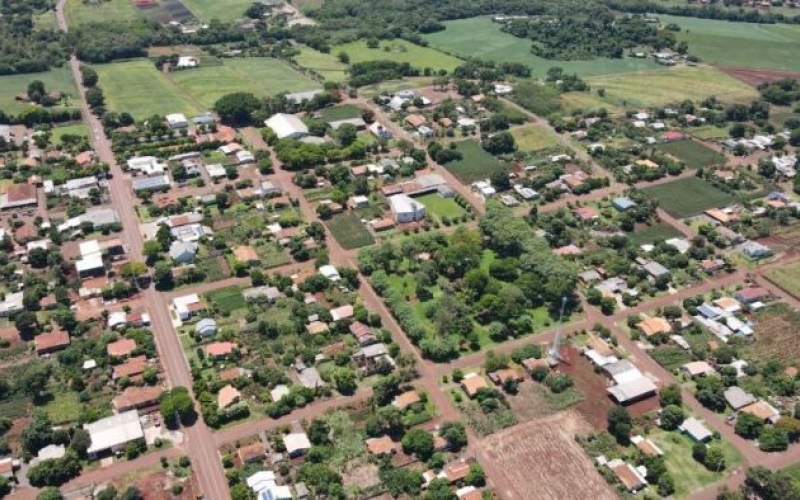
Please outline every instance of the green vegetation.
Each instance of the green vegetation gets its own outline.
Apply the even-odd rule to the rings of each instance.
[[[633,245],[638,246],[645,244],[651,244],[656,241],[661,240],[668,239],[673,237],[680,236],[681,233],[668,224],[659,223],[649,226],[637,227],[634,231],[628,234],[628,239]]]
[[[413,67],[421,70],[428,68],[435,70],[445,70],[449,72],[464,63],[460,59],[430,48],[423,47],[400,39],[381,41],[379,47],[372,49],[368,47],[366,41],[359,41],[335,46],[331,50],[332,54],[337,55],[343,52],[349,57],[350,63],[357,63],[369,61],[386,60],[401,63],[405,62],[410,63]]]
[[[432,193],[421,196],[415,198],[425,206],[426,213],[435,217],[441,221],[444,217],[452,220],[462,216],[465,212],[463,208],[455,202],[453,198],[445,198],[436,193]]]
[[[74,124],[55,127],[52,130],[52,135],[51,139],[52,143],[57,144],[61,143],[61,138],[66,135],[77,135],[89,138],[90,133],[88,127],[82,123],[78,123]]]
[[[768,279],[793,296],[800,298],[800,263],[788,263],[776,268],[772,268],[765,271],[765,275]]]
[[[651,187],[644,190],[646,194],[659,200],[660,207],[672,215],[680,218],[699,213],[710,208],[720,206],[732,202],[733,198],[728,194],[708,183],[696,177],[688,178]]]
[[[725,156],[722,154],[709,148],[698,142],[689,140],[683,140],[659,145],[658,149],[673,156],[686,164],[688,168],[693,169],[718,165],[725,163]]]
[[[336,215],[326,222],[329,229],[339,244],[345,249],[352,249],[372,245],[375,241],[372,235],[361,221],[361,217],[355,212],[348,212],[342,214]]]
[[[136,118],[142,119],[157,114],[161,115],[179,112],[189,115],[196,114],[202,110],[192,104],[190,100],[169,83],[149,60],[140,59],[126,62],[119,62],[93,66],[99,76],[99,84],[103,89],[108,109],[119,112],[129,112]]]
[[[462,159],[448,163],[445,167],[463,183],[468,184],[480,180],[489,178],[495,173],[499,171],[506,170],[505,166],[493,156],[484,150],[480,143],[474,140],[468,140],[456,143],[456,149],[463,155]]]
[[[542,126],[534,124],[530,124],[522,127],[512,129],[511,132],[514,137],[518,149],[522,151],[538,151],[558,146],[559,141],[549,130]]]
[[[99,22],[104,22],[112,19],[117,22],[122,22],[138,20],[142,18],[141,12],[135,6],[131,0],[107,0],[96,2],[87,2],[83,0],[67,0],[65,7],[65,14],[68,25],[72,28],[76,27],[82,24],[87,24]]]
[[[244,13],[254,2],[251,0],[227,0],[223,2],[216,0],[181,0],[184,5],[202,20],[207,22],[216,19],[223,21],[234,21],[245,17]]]
[[[215,291],[207,294],[207,299],[212,306],[223,315],[227,315],[236,310],[246,307],[246,302],[240,289],[235,287],[231,287]]]
[[[68,67],[57,68],[44,72],[38,73],[0,76],[0,110],[15,114],[31,106],[32,105],[14,100],[17,94],[25,94],[27,90],[28,84],[35,80],[43,82],[47,91],[59,91],[74,96],[76,95],[76,90],[71,72]]]
[[[339,61],[334,55],[323,53],[304,46],[300,48],[300,53],[293,59],[301,66],[315,72],[327,81],[340,82],[346,80],[346,70],[347,66]]]
[[[726,139],[730,136],[729,127],[720,127],[713,125],[706,125],[706,126],[687,128],[686,132],[702,140]]]
[[[77,421],[81,414],[82,410],[82,405],[79,399],[78,393],[70,391],[68,392],[59,392],[55,393],[53,399],[49,401],[45,408],[50,419],[54,424],[62,424]]]
[[[593,60],[577,61],[548,60],[531,54],[531,40],[516,37],[500,30],[501,25],[493,22],[488,18],[471,18],[445,22],[446,30],[424,35],[431,46],[448,53],[465,58],[476,58],[496,62],[515,62],[525,64],[531,67],[534,76],[545,76],[549,68],[556,66],[562,67],[566,73],[577,73],[581,76],[605,75],[653,69],[658,67],[653,61],[644,59],[616,59],[598,58]]]
[[[348,105],[337,106],[323,109],[317,113],[322,121],[329,122],[333,121],[357,118],[361,116],[361,109],[357,106],[348,104]]]

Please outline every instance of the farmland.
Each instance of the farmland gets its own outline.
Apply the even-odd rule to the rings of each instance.
[[[305,46],[301,46],[299,55],[295,56],[295,60],[298,65],[311,70],[315,72],[328,81],[340,82],[345,80],[347,66],[341,62],[333,55],[320,52]]]
[[[651,187],[643,190],[650,196],[658,199],[661,207],[674,216],[682,218],[699,213],[710,208],[726,204],[734,200],[731,196],[708,183],[695,177],[692,177]]]
[[[76,90],[69,67],[65,67],[61,68],[55,68],[49,71],[40,73],[0,76],[0,109],[8,113],[18,113],[31,105],[14,100],[15,95],[21,93],[26,93],[28,84],[34,80],[38,80],[43,82],[47,91],[60,91],[75,96]]]
[[[343,52],[349,56],[351,63],[379,60],[387,60],[397,62],[406,62],[418,69],[430,68],[434,70],[445,70],[450,72],[463,63],[460,59],[427,47],[422,47],[400,39],[382,41],[378,48],[372,49],[368,47],[365,41],[360,41],[339,45],[332,48],[331,53],[337,55]]]
[[[530,66],[535,77],[546,75],[548,69],[555,66],[563,68],[566,73],[577,73],[582,76],[605,75],[631,72],[659,68],[653,61],[642,59],[600,59],[584,61],[572,61],[548,60],[535,56],[531,52],[531,41],[513,36],[500,30],[500,25],[492,22],[489,18],[472,18],[445,22],[446,30],[425,35],[431,46],[445,52],[464,58],[475,58],[497,62],[516,62]]]
[[[557,138],[544,127],[535,124],[531,124],[521,127],[512,129],[511,132],[519,149],[523,151],[538,151],[558,146],[559,142]]]
[[[236,21],[234,20],[245,18],[244,12],[254,3],[250,0],[227,0],[224,2],[213,0],[181,0],[185,5],[191,11],[202,20],[207,22],[216,19],[223,21]]]
[[[463,183],[469,184],[478,180],[489,178],[495,172],[506,169],[502,163],[483,149],[479,142],[472,140],[468,140],[456,143],[456,148],[463,156],[463,159],[446,164],[446,168]]]
[[[649,226],[642,226],[636,227],[634,231],[627,236],[633,245],[639,246],[645,244],[651,244],[659,240],[663,240],[678,236],[680,236],[680,232],[675,229],[670,225],[661,223]]]
[[[618,498],[576,442],[574,436],[591,430],[590,426],[575,412],[569,411],[538,420],[532,420],[496,434],[483,441],[487,455],[493,459],[497,468],[504,473],[504,478],[512,489],[530,499],[576,498],[611,499]]]
[[[661,144],[658,149],[676,158],[685,163],[688,168],[693,169],[723,164],[725,160],[724,155],[713,150],[696,141],[686,140]]]
[[[189,115],[195,114],[202,110],[192,104],[189,98],[183,95],[163,77],[150,61],[141,59],[127,62],[120,62],[94,66],[99,76],[99,80],[104,92],[109,109],[119,112],[127,111],[137,118],[145,118],[153,115],[180,112]]]
[[[683,30],[677,34],[679,40],[688,42],[691,52],[707,63],[719,66],[759,69],[800,71],[800,62],[796,57],[796,48],[800,42],[800,26],[781,24],[753,24],[671,16],[659,16],[661,23],[677,23]]]
[[[236,310],[245,307],[246,303],[241,291],[238,288],[232,287],[215,291],[208,294],[208,301],[213,307],[223,315],[227,315]]]
[[[326,122],[356,118],[361,116],[361,109],[354,105],[343,105],[324,109],[317,113],[320,119]]]
[[[359,215],[354,212],[348,212],[346,213],[337,215],[330,219],[326,224],[336,240],[344,249],[352,249],[370,245],[375,242],[374,238],[361,221]]]
[[[65,7],[65,15],[69,26],[74,28],[83,24],[87,24],[106,21],[112,18],[117,22],[135,21],[142,18],[141,12],[137,9],[132,1],[128,0],[110,0],[99,2],[85,2],[82,0],[67,0]]]
[[[785,363],[791,363],[800,357],[800,339],[797,334],[800,323],[800,313],[783,304],[779,304],[768,308],[758,313],[755,329],[755,342],[746,348],[752,352],[752,358],[764,360],[771,359],[778,360]]]

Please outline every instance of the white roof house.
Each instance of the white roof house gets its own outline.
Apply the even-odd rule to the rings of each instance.
[[[81,277],[95,273],[105,272],[105,265],[103,261],[102,254],[97,253],[86,256],[75,262],[76,270]]]
[[[608,388],[607,390],[615,399],[619,403],[623,404],[637,400],[655,393],[657,389],[656,385],[648,378],[644,377],[639,377],[628,382]]]
[[[86,424],[82,427],[89,433],[91,440],[91,444],[87,451],[90,455],[109,450],[114,450],[123,445],[129,442],[144,438],[144,434],[137,410],[131,410],[126,412],[102,419],[92,423]]]
[[[205,168],[209,176],[213,179],[221,178],[227,175],[225,168],[220,164],[212,164],[210,165],[206,165]]]
[[[190,294],[185,296],[175,297],[172,302],[173,308],[182,320],[188,319],[191,314],[191,306],[200,302],[199,296],[196,294]]]
[[[167,166],[157,158],[152,156],[145,156],[143,157],[136,157],[128,159],[127,162],[128,169],[132,170],[136,170],[146,175],[163,174]]]
[[[327,278],[332,281],[339,281],[340,277],[338,270],[333,265],[327,264],[319,267],[318,272]]]
[[[388,198],[391,210],[396,223],[405,223],[418,221],[424,218],[425,214],[425,205],[404,194],[397,194]]]
[[[180,69],[197,67],[199,64],[199,59],[193,56],[179,56],[178,61],[175,68],[182,68]]]
[[[215,320],[211,318],[202,318],[195,326],[195,331],[200,334],[204,338],[211,337],[216,333],[217,329],[217,324]]]
[[[109,329],[115,329],[120,326],[124,326],[127,325],[127,312],[120,310],[122,311],[116,311],[109,313],[107,320],[107,324]]]
[[[311,448],[311,444],[307,435],[302,432],[295,432],[283,436],[283,441],[288,454],[292,457],[295,457],[303,454]]]
[[[689,417],[679,427],[680,430],[690,436],[695,442],[704,442],[712,436],[712,432],[707,429],[699,420],[693,417]]]
[[[0,304],[0,316],[5,316],[24,310],[24,304],[23,300],[24,292],[15,292],[13,293],[7,293],[4,300]]]
[[[272,390],[270,392],[271,397],[274,402],[278,402],[285,396],[290,395],[290,390],[288,386],[283,384],[278,385]]]
[[[176,129],[188,127],[188,121],[185,115],[181,113],[175,113],[166,115],[166,120],[170,128]]]
[[[289,486],[278,486],[276,482],[276,477],[273,471],[259,471],[246,479],[247,484],[254,492],[259,500],[291,500],[293,497]]]
[[[263,122],[274,132],[279,139],[290,138],[298,139],[309,135],[308,127],[295,115],[282,113],[278,113]]]

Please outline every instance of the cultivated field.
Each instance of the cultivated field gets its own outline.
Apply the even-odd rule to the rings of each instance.
[[[193,12],[199,18],[207,22],[216,19],[223,21],[233,21],[239,19],[245,18],[244,12],[253,4],[252,0],[227,0],[223,1],[215,0],[181,0],[187,8]]]
[[[585,61],[572,61],[548,60],[535,56],[531,52],[532,42],[500,31],[500,25],[492,22],[489,18],[471,18],[460,20],[445,22],[446,30],[425,35],[431,46],[451,54],[466,58],[472,57],[495,62],[518,62],[530,66],[534,75],[539,76],[546,75],[548,69],[555,66],[562,67],[566,73],[577,73],[581,76],[606,75],[659,68],[653,61],[642,59],[600,59]]]
[[[593,89],[604,89],[605,97],[596,96],[598,101],[615,106],[627,107],[631,106],[644,107],[660,106],[689,99],[699,101],[713,95],[726,102],[748,102],[758,96],[757,91],[748,85],[711,67],[676,67],[655,71],[645,71],[634,74],[592,77],[587,79]]]
[[[208,301],[213,307],[223,315],[227,315],[236,310],[246,307],[246,302],[242,294],[241,290],[235,287],[231,287],[215,291],[207,295]]]
[[[326,224],[336,240],[346,250],[372,245],[375,241],[372,235],[361,221],[359,214],[352,212],[349,212],[337,215],[326,221]]]
[[[646,194],[659,200],[660,207],[672,215],[681,218],[696,214],[713,207],[724,205],[734,200],[731,196],[708,183],[695,177],[683,179],[651,187],[644,190]]]
[[[531,500],[561,500],[567,498],[580,498],[602,500],[617,499],[616,494],[597,471],[581,447],[574,439],[575,435],[591,431],[591,427],[575,412],[567,411],[542,419],[532,420],[496,434],[484,440],[482,446],[489,458],[503,474],[503,482],[507,482],[520,498]]]
[[[378,48],[370,49],[364,40],[335,46],[331,50],[331,54],[338,56],[339,53],[344,52],[349,56],[351,63],[380,60],[388,60],[398,62],[406,62],[421,70],[427,67],[436,70],[442,69],[449,72],[464,63],[457,58],[427,47],[422,47],[407,41],[397,39],[381,42]]]
[[[70,28],[74,28],[82,24],[87,24],[112,20],[119,22],[133,21],[142,18],[142,14],[137,8],[131,0],[106,0],[98,2],[84,2],[84,0],[67,0],[65,7],[65,14],[67,22]]]
[[[705,146],[699,142],[688,140],[659,144],[658,149],[676,158],[681,161],[689,168],[693,169],[718,165],[726,163],[724,155]]]
[[[14,99],[15,95],[20,93],[25,94],[29,83],[36,80],[42,81],[45,85],[46,91],[59,91],[74,96],[77,94],[72,75],[68,67],[66,66],[62,68],[55,68],[47,72],[15,75],[0,76],[0,109],[8,113],[16,114],[32,105],[23,103]]]
[[[448,163],[445,167],[456,177],[463,183],[468,184],[480,180],[490,178],[492,174],[498,171],[507,169],[502,163],[483,149],[479,142],[472,140],[468,140],[456,143],[457,149],[464,156],[461,160]]]
[[[346,78],[346,72],[347,66],[341,62],[333,55],[320,52],[305,46],[300,46],[300,54],[294,57],[297,64],[303,67],[314,71],[323,77],[326,81],[343,82]]]
[[[155,114],[162,115],[179,112],[189,115],[197,114],[202,110],[191,102],[187,96],[181,94],[155,67],[151,61],[142,59],[125,62],[120,62],[94,66],[99,76],[99,85],[103,88],[108,109],[118,112],[128,111],[137,119],[147,118]]]
[[[538,151],[558,146],[560,141],[546,128],[535,124],[531,124],[525,126],[512,129],[511,132],[515,140],[518,149],[522,151]]]
[[[798,44],[800,44],[800,25],[743,23],[671,16],[659,16],[661,23],[677,23],[683,30],[677,34],[679,40],[687,41],[692,54],[713,65],[753,69],[800,71],[800,60],[796,57]]]
[[[755,342],[747,347],[754,359],[774,359],[789,364],[800,358],[800,336],[798,332],[800,328],[800,312],[795,311],[785,304],[779,304],[768,308],[758,313],[755,328]],[[790,276],[783,266],[781,270]],[[774,281],[773,276],[769,278]],[[796,280],[797,275],[793,275]]]
[[[680,236],[681,233],[668,224],[659,223],[649,226],[645,225],[637,226],[633,232],[628,234],[628,239],[635,245],[651,244],[659,240],[663,240],[678,236]]]

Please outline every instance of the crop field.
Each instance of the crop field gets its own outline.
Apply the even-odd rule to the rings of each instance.
[[[297,64],[303,67],[314,71],[328,81],[341,82],[345,80],[347,66],[339,61],[334,55],[320,52],[305,46],[300,46],[300,54],[294,57]]]
[[[547,500],[565,498],[590,498],[600,500],[616,499],[617,495],[595,468],[591,460],[575,440],[573,436],[591,431],[591,427],[576,412],[566,411],[544,418],[526,422],[496,434],[484,440],[482,444],[487,456],[503,474],[504,482],[516,492],[515,496],[532,500]]]
[[[756,317],[755,326],[755,342],[747,346],[747,350],[751,351],[753,359],[771,359],[780,361],[788,364],[800,358],[800,336],[798,332],[800,328],[800,312],[795,311],[785,304],[778,304],[759,312]],[[781,267],[782,271],[786,267]]]
[[[85,24],[100,22],[104,22],[112,19],[117,22],[124,22],[142,19],[142,14],[137,8],[131,0],[106,0],[98,2],[85,2],[82,0],[67,0],[65,7],[65,14],[68,25],[72,28]]]
[[[658,149],[676,158],[684,163],[688,168],[693,169],[717,165],[724,164],[726,157],[722,154],[709,148],[698,142],[689,140],[684,140],[669,143],[659,144]]]
[[[215,291],[211,293],[207,294],[207,299],[214,308],[222,314],[226,315],[238,309],[246,307],[246,302],[240,289],[235,287],[231,287]]]
[[[673,237],[680,236],[681,233],[668,224],[659,223],[649,226],[637,226],[634,231],[628,234],[628,238],[632,244],[637,246],[645,244],[651,244],[656,241],[661,240],[668,239]]]
[[[244,12],[253,4],[252,0],[227,0],[223,1],[215,0],[181,0],[188,9],[194,13],[194,15],[207,22],[216,19],[223,21],[236,21],[234,20],[245,18]]]
[[[260,97],[269,94],[273,95],[283,92],[299,92],[321,88],[319,84],[279,60],[270,58],[236,58],[224,60],[222,65],[207,66],[171,73],[169,77],[185,92],[205,109],[210,109],[219,98],[229,93],[238,92],[250,92]]]
[[[713,95],[726,102],[748,102],[758,96],[757,91],[750,86],[711,67],[675,67],[654,71],[643,71],[635,74],[600,76],[587,79],[593,90],[602,89],[606,92],[604,97],[596,96],[599,101],[616,106],[655,107],[688,99],[699,101]]]
[[[344,249],[348,250],[374,244],[375,241],[372,235],[361,221],[359,215],[354,212],[349,212],[337,215],[326,221],[326,224],[336,240]]]
[[[356,118],[361,116],[361,110],[358,106],[346,104],[346,105],[332,107],[321,110],[317,113],[320,119],[326,122]]]
[[[611,59],[599,58],[594,60],[580,61],[547,60],[536,56],[531,53],[532,42],[500,31],[500,24],[494,23],[488,18],[472,18],[445,22],[446,30],[424,35],[432,47],[463,58],[475,58],[497,62],[515,62],[525,64],[531,67],[534,76],[544,76],[549,68],[557,66],[563,68],[566,73],[576,73],[583,77],[623,73],[660,68],[653,61],[644,59]]]
[[[783,24],[765,24],[745,23],[670,16],[659,16],[661,23],[676,23],[683,29],[677,36],[679,40],[689,42],[690,52],[707,63],[720,66],[756,69],[795,71],[800,71],[800,61],[797,57],[797,48],[800,43],[800,26]]]
[[[506,167],[497,159],[483,149],[479,142],[472,140],[468,140],[456,143],[457,150],[462,153],[463,159],[449,163],[445,167],[464,184],[468,184],[480,180],[490,178],[492,174],[498,171],[506,170]]]
[[[127,111],[136,118],[140,119],[149,117],[156,113],[160,115],[179,112],[188,115],[198,114],[201,110],[196,107],[187,96],[181,94],[155,67],[149,60],[140,59],[126,62],[119,62],[93,66],[99,75],[99,85],[103,88],[108,108],[117,112]]]
[[[699,213],[710,208],[724,205],[733,201],[731,196],[708,183],[695,177],[691,177],[643,189],[646,194],[659,200],[660,207],[665,210],[673,216],[682,218]]]
[[[463,208],[451,198],[445,198],[436,193],[432,193],[417,197],[415,199],[424,205],[427,213],[432,215],[441,221],[445,217],[451,220],[462,216],[465,212]]]
[[[535,124],[525,125],[525,126],[512,129],[511,132],[515,140],[518,149],[522,151],[538,151],[559,146],[559,141],[547,128]]]
[[[331,50],[331,54],[337,55],[342,52],[348,55],[351,63],[380,60],[387,60],[401,63],[406,62],[418,69],[430,68],[434,70],[445,70],[449,72],[464,63],[461,59],[427,47],[423,47],[404,40],[394,39],[394,40],[381,41],[379,48],[372,49],[368,47],[365,41],[358,41],[335,46]]]
[[[25,94],[29,83],[36,80],[42,81],[45,85],[46,91],[60,91],[76,97],[77,94],[71,72],[67,65],[65,67],[52,69],[46,72],[15,75],[10,75],[0,76],[0,109],[8,113],[17,113],[32,105],[14,100],[15,95],[21,93]]]

